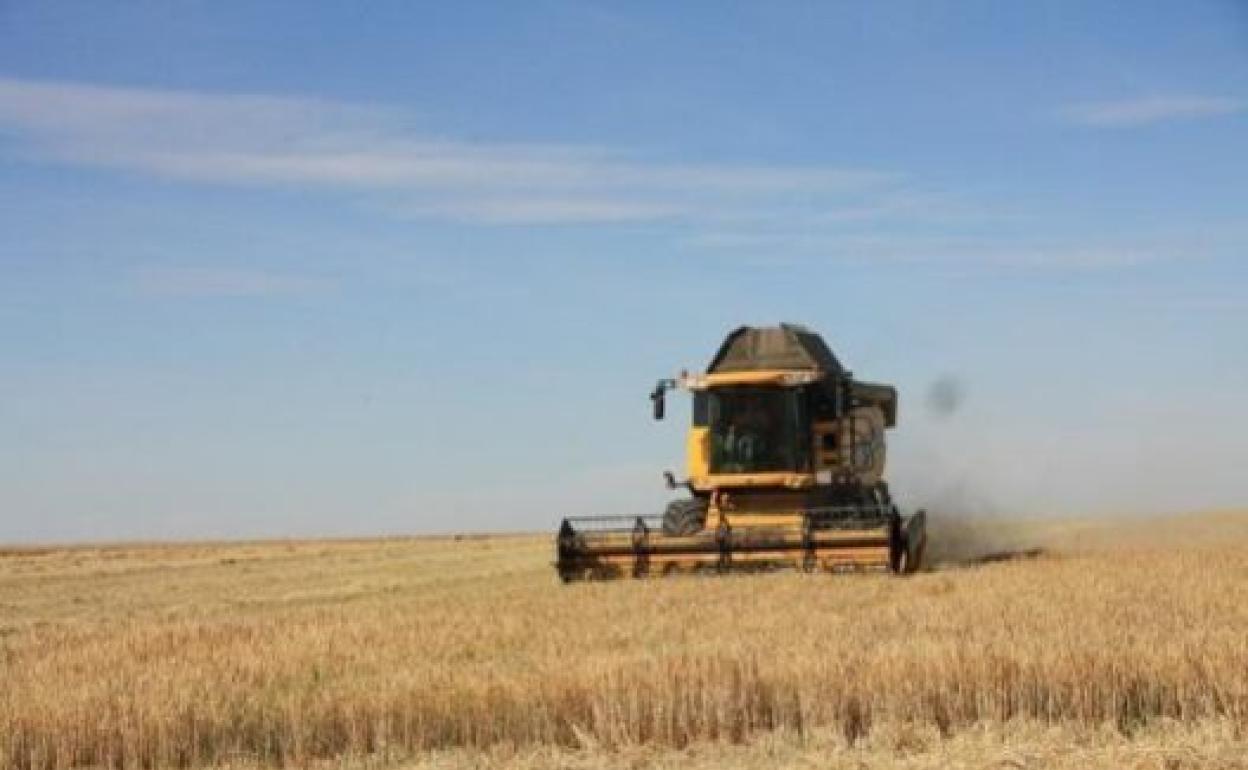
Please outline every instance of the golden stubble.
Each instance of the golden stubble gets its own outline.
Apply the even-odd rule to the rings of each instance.
[[[1084,731],[1125,739],[1164,730],[1206,731],[1239,742],[1248,723],[1248,539],[1241,515],[1152,522],[1162,538],[1146,538],[1147,520],[1036,528],[1048,550],[1032,558],[943,568],[908,578],[787,574],[559,585],[550,566],[551,542],[544,537],[86,547],[7,552],[0,557],[0,765],[20,770],[97,766],[114,768],[302,764],[356,757],[379,761],[437,757],[541,756],[547,751],[609,756],[656,750],[690,752],[703,745],[750,745],[779,734],[791,745],[835,743],[844,748],[943,742],[951,746],[992,726]],[[1011,524],[1011,538],[1026,540],[1025,528]]]

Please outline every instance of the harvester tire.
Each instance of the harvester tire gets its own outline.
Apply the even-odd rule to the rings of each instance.
[[[662,526],[663,533],[667,535],[691,535],[700,531],[704,526],[706,515],[706,506],[702,501],[695,499],[683,499],[670,502],[663,515]]]

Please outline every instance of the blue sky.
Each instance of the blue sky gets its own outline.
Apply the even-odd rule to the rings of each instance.
[[[648,421],[645,395],[655,378],[704,365],[725,332],[738,324],[798,321],[816,328],[861,377],[895,382],[903,394],[901,426],[891,437],[890,475],[907,503],[951,511],[1068,514],[1248,505],[1248,205],[1248,5],[1225,3],[775,3],[733,9],[714,3],[335,4],[265,3],[0,4],[0,541],[379,534],[470,529],[549,529],[564,513],[626,513],[662,505],[661,469],[680,466],[684,408],[660,425]],[[954,381],[963,397],[952,415],[927,406],[934,383]]]

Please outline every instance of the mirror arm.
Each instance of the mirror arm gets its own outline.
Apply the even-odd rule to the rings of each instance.
[[[677,481],[674,475],[671,471],[664,471],[663,474],[667,488],[673,490],[683,487],[689,491],[691,495],[695,492],[692,483],[690,479],[686,479],[682,481]]]
[[[655,420],[662,420],[665,415],[665,394],[667,390],[677,387],[675,379],[661,379],[657,383],[654,389],[650,395],[653,407],[653,415]]]

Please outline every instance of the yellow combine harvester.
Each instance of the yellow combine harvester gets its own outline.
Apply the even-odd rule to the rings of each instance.
[[[741,327],[729,334],[704,374],[661,380],[651,395],[655,419],[663,419],[666,390],[684,388],[693,394],[692,424],[687,437],[687,479],[678,482],[671,473],[665,474],[670,488],[686,487],[691,496],[670,503],[663,515],[564,518],[557,536],[557,571],[563,580],[659,575],[675,572],[710,571],[729,572],[792,567],[809,571],[890,570],[896,573],[912,572],[920,566],[926,540],[924,512],[901,516],[883,480],[886,429],[896,425],[897,399],[894,387],[857,381],[844,369],[820,336],[801,326],[783,324],[777,327]]]

